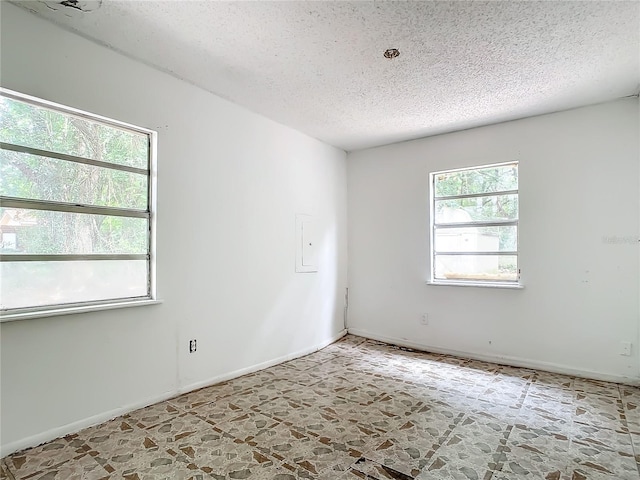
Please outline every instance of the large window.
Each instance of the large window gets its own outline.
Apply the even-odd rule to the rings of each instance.
[[[518,162],[500,164],[431,173],[431,219],[432,283],[470,284],[474,283],[511,285],[519,283],[518,253]]]
[[[150,131],[2,89],[0,93],[0,312],[3,316],[71,307],[125,303],[154,299],[154,214],[155,176],[154,163],[155,133]]]

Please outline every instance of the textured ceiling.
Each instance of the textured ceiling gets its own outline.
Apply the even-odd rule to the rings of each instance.
[[[335,2],[331,1],[263,2],[67,0],[68,8],[53,0],[14,2],[64,26],[291,127],[348,151],[595,103],[638,93],[640,82],[640,3],[607,1],[483,2],[458,1],[444,2]],[[402,54],[389,60],[382,55],[387,48],[398,48]]]

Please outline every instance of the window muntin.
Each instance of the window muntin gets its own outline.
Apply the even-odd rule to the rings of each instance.
[[[474,283],[513,284],[519,281],[518,254],[518,162],[507,163],[431,173],[431,257],[432,263],[431,280],[436,283],[440,282],[465,284]]]
[[[154,262],[155,132],[41,100],[0,88],[0,251],[0,314],[6,315],[65,307],[155,299]]]

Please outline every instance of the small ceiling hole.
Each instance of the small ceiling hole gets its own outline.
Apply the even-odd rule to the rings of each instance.
[[[400,54],[399,50],[394,48],[390,48],[392,49],[387,49],[384,53],[384,57],[388,59],[391,59],[399,56]]]

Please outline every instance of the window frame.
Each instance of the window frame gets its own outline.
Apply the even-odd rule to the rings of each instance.
[[[31,261],[120,260],[145,260],[147,264],[147,282],[146,295],[133,297],[121,297],[81,302],[54,304],[4,309],[0,310],[0,322],[22,319],[144,305],[160,303],[157,297],[156,270],[157,177],[157,132],[152,130],[18,92],[0,86],[0,96],[47,109],[125,131],[146,136],[148,140],[148,156],[146,169],[96,160],[90,158],[8,143],[0,142],[0,149],[19,152],[81,164],[147,175],[147,204],[146,209],[101,206],[85,204],[11,197],[0,195],[0,206],[7,208],[22,208],[58,212],[119,216],[130,218],[146,218],[148,225],[147,236],[148,240],[147,253],[140,254],[0,254],[0,262]]]
[[[497,288],[523,288],[520,279],[520,251],[519,236],[520,232],[519,225],[520,210],[519,177],[519,160],[503,162],[429,172],[430,230],[430,271],[427,283],[431,285],[492,287]],[[498,220],[478,221],[454,223],[437,223],[435,219],[435,204],[436,200],[473,198],[502,195],[513,194],[518,195],[518,214],[515,220],[502,221]],[[516,226],[516,251],[492,252],[437,252],[435,246],[436,229],[441,228],[488,227],[491,226]],[[476,279],[442,279],[436,278],[436,256],[445,254],[454,255],[482,255],[512,255],[516,257],[516,280]],[[435,183],[437,175],[452,173],[486,169],[506,166],[516,165],[518,172],[518,188],[514,190],[505,190],[494,192],[473,193],[439,197],[435,196]]]

